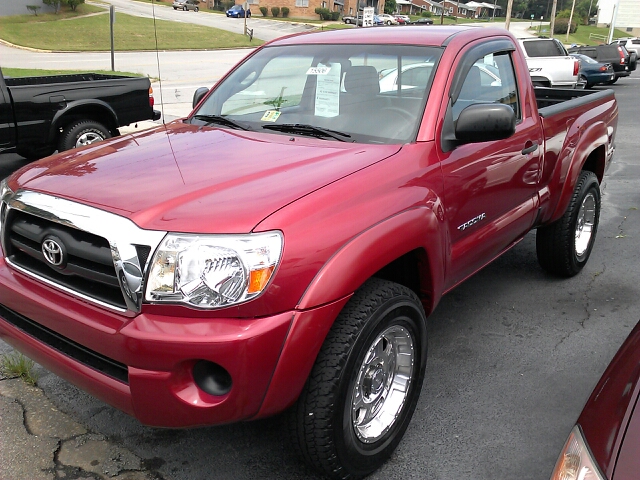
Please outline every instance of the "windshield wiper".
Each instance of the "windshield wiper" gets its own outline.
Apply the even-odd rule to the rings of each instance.
[[[270,124],[266,125],[263,125],[262,128],[272,130],[288,133],[292,133],[317,137],[329,137],[341,141],[346,141],[345,138],[352,138],[349,134],[342,132],[323,128],[307,124]]]
[[[205,115],[199,114],[192,117],[201,120],[202,120],[208,123],[214,123],[238,129],[246,131],[252,130],[250,128],[236,121],[230,119],[224,116],[218,115]]]

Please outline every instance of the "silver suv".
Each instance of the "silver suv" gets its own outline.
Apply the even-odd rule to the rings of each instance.
[[[636,37],[632,38],[619,38],[613,42],[625,47],[628,52],[635,52],[640,57],[640,38]]]
[[[199,9],[198,5],[200,0],[174,0],[173,5],[173,9],[176,10],[180,9],[185,11],[192,10],[198,13]]]

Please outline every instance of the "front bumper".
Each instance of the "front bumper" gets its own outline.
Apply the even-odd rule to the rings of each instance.
[[[268,317],[254,319],[210,318],[199,316],[181,316],[180,312],[195,313],[181,308],[166,309],[174,315],[143,312],[133,318],[127,318],[73,298],[9,268],[2,258],[0,267],[0,338],[58,375],[107,403],[139,419],[143,424],[164,427],[183,427],[218,424],[248,419],[256,415],[261,407],[294,316],[294,312],[286,312]],[[232,380],[231,389],[224,395],[211,395],[199,388],[193,376],[193,366],[202,359],[225,368]]]

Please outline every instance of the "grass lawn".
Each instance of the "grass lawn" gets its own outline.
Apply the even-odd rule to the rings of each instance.
[[[609,32],[609,28],[599,28],[595,26],[590,26],[580,25],[575,33],[569,35],[569,42],[566,41],[566,34],[556,35],[562,42],[570,44],[589,45],[598,45],[603,43],[607,43]],[[628,34],[623,31],[615,29],[613,33],[613,39],[628,36]],[[591,34],[599,35],[605,37],[604,41],[600,38],[590,38]]]
[[[15,78],[22,77],[32,77],[56,75],[62,75],[82,73],[87,73],[89,70],[57,70],[35,69],[11,68],[4,68],[3,66],[2,71],[4,77],[11,77]],[[101,74],[140,77],[145,76],[138,73],[115,71],[115,72],[103,70],[90,71],[92,73]]]
[[[46,50],[69,51],[110,51],[109,14],[87,15],[88,13],[107,12],[103,9],[82,3],[76,12],[62,12],[58,14],[24,15],[5,17],[0,17],[0,38],[16,45]],[[261,45],[263,41],[256,39],[252,41],[246,36],[212,28],[179,22],[156,20],[158,43],[158,48],[162,50],[235,48]],[[119,51],[134,50],[156,50],[153,19],[138,17],[117,13],[114,29],[115,49]]]

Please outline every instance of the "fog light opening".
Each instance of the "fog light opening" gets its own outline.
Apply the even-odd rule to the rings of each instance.
[[[225,395],[231,390],[232,384],[232,380],[230,374],[222,367],[215,363],[203,360],[199,360],[193,367],[193,377],[198,387],[208,394],[215,396],[221,396]]]

